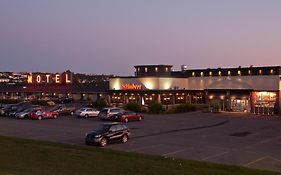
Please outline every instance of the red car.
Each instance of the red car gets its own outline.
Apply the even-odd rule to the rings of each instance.
[[[40,120],[45,119],[52,118],[56,119],[59,115],[59,113],[55,111],[54,111],[51,109],[47,110],[43,111],[45,110],[40,110],[36,112],[31,113],[30,116],[31,119],[35,119]]]
[[[140,121],[144,119],[143,115],[135,113],[136,112],[127,111],[123,111],[125,112],[121,112],[117,114],[114,117],[113,115],[113,120],[120,122],[138,121]]]

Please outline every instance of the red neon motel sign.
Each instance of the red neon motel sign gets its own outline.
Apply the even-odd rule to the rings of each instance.
[[[39,84],[43,83],[50,84],[61,84],[63,83],[68,84],[72,83],[72,73],[70,72],[64,72],[66,73],[58,74],[59,73],[55,74],[32,74],[32,73],[27,76],[27,83],[30,84],[35,84],[33,83]]]

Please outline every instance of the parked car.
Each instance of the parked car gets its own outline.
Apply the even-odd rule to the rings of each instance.
[[[112,116],[121,112],[125,110],[118,108],[105,108],[103,109],[102,109],[98,115],[99,119],[104,120],[112,120]]]
[[[19,102],[21,103],[7,105],[4,109],[4,116],[12,116],[16,113],[14,112],[17,112],[23,109],[24,108],[31,107],[32,105],[32,103],[28,102]]]
[[[87,145],[94,144],[98,144],[103,147],[107,145],[108,143],[109,142],[113,140],[121,140],[122,144],[123,143],[127,142],[131,134],[130,129],[128,129],[125,125],[117,123],[109,123],[107,124],[103,124],[89,133],[86,133],[85,136],[85,142]]]
[[[129,111],[124,111],[122,112],[121,112],[112,116],[112,119],[119,122],[123,122],[136,121],[140,121],[144,119],[143,115],[139,114],[135,112]]]
[[[33,119],[41,120],[44,119],[48,119],[52,118],[54,119],[58,118],[59,114],[59,113],[52,108],[51,108],[47,110],[39,110],[35,112],[33,112],[30,114],[30,118]]]
[[[0,110],[0,116],[4,115],[4,110],[7,105],[2,105],[1,103]]]
[[[54,102],[58,104],[63,104],[72,103],[73,101],[73,99],[71,98],[57,98]]]
[[[51,109],[54,109],[52,110],[58,112],[60,116],[61,115],[74,115],[76,108],[74,106],[70,105],[59,105],[55,106]]]
[[[19,113],[23,112],[25,110],[33,107],[34,106],[30,103],[27,104],[18,106],[16,109],[17,110],[11,110],[8,115],[10,116],[8,117],[16,117],[16,114]]]
[[[79,117],[84,117],[86,118],[91,117],[97,117],[99,113],[99,111],[97,109],[93,108],[82,108],[78,110],[75,112],[75,115]]]
[[[29,117],[31,113],[34,113],[40,110],[44,110],[43,109],[42,107],[30,107],[32,108],[28,108],[24,110],[21,112],[19,112],[15,114],[15,118],[22,119],[24,119],[29,118]]]

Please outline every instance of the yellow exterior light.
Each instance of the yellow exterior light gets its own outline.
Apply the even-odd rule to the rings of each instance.
[[[221,71],[220,72],[219,70],[218,75],[221,76]]]
[[[199,74],[202,76],[205,74],[202,72]]]
[[[212,72],[210,70],[209,75],[210,76],[212,76]]]
[[[195,72],[192,72],[192,76],[195,76]]]
[[[231,71],[228,71],[228,76],[231,76]]]
[[[241,74],[241,71],[239,69],[237,73],[240,77]]]

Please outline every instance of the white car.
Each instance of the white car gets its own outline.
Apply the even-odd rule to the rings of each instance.
[[[97,117],[99,113],[100,112],[96,109],[92,108],[82,108],[80,109],[75,112],[75,114],[76,116],[81,117],[86,117],[84,118],[93,117]]]

